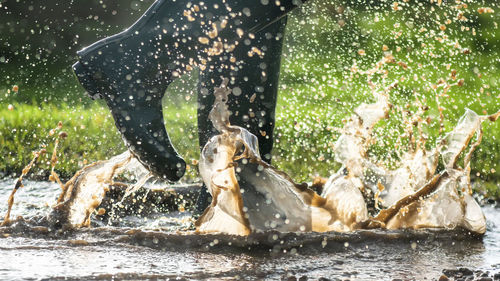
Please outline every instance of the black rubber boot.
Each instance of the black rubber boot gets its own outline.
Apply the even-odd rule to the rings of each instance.
[[[230,120],[231,124],[243,127],[253,134],[257,136],[259,143],[259,150],[262,160],[271,163],[271,152],[273,145],[273,132],[275,124],[275,109],[277,97],[283,39],[286,22],[286,16],[256,34],[254,39],[247,45],[243,44],[236,49],[232,53],[236,61],[244,62],[235,66],[231,63],[229,58],[222,57],[210,64],[206,70],[200,74],[198,101],[198,128],[200,148],[202,149],[212,136],[219,134],[211,123],[207,121],[214,102],[213,89],[221,84],[221,77],[230,78],[231,83],[229,87],[234,91],[229,97],[227,104],[231,113]],[[196,207],[195,213],[201,215],[206,208],[210,204],[211,198],[205,186],[200,192]],[[252,46],[264,50],[263,57],[254,55],[249,58]]]
[[[102,40],[79,52],[79,61],[73,67],[80,82],[92,98],[103,98],[110,108],[116,124],[130,150],[147,168],[158,176],[173,181],[180,179],[184,174],[186,164],[173,147],[164,126],[162,113],[161,100],[167,87],[175,78],[197,66],[204,71],[210,62],[231,52],[247,38],[278,20],[300,3],[296,0],[283,0],[278,2],[237,0],[231,1],[213,0],[196,5],[192,2],[168,0],[159,0],[132,26],[124,32]]]

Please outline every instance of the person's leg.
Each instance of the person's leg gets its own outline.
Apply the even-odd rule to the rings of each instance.
[[[257,33],[283,17],[291,10],[300,4],[301,0],[261,1],[235,0],[229,1],[217,0],[195,3],[186,1],[158,0],[136,23],[124,32],[102,40],[79,52],[79,60],[73,67],[79,80],[92,98],[103,98],[110,109],[116,125],[130,150],[140,162],[156,175],[167,180],[176,181],[183,176],[186,165],[170,142],[163,120],[161,101],[167,87],[174,79],[193,68],[205,69],[208,61],[230,52],[230,49],[237,45],[241,46],[253,33]],[[268,70],[269,75],[274,75]]]
[[[222,78],[229,78],[231,82],[229,87],[233,89],[233,93],[229,95],[228,106],[232,114],[230,118],[231,124],[240,126],[245,128],[258,137],[259,149],[262,160],[271,163],[271,152],[273,145],[273,131],[275,124],[275,109],[277,97],[281,57],[286,18],[283,18],[255,34],[255,38],[247,45],[241,43],[231,54],[236,61],[244,61],[237,65],[233,64],[230,57],[209,64],[206,70],[200,74],[198,101],[198,127],[200,148],[201,150],[210,138],[218,134],[209,120],[209,114],[214,102],[213,89],[219,86]],[[202,213],[210,202],[210,195],[204,186],[200,192],[196,208],[196,213]],[[256,54],[251,54],[251,50],[256,47],[264,52],[262,57]],[[238,67],[232,70],[231,67]]]

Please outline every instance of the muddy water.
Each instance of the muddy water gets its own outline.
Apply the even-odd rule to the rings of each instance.
[[[348,234],[325,233],[321,234],[281,234],[277,233],[253,234],[246,238],[223,235],[196,235],[189,231],[189,212],[153,213],[144,218],[132,216],[123,217],[120,226],[96,226],[69,232],[55,232],[40,226],[43,222],[21,221],[0,230],[0,280],[46,280],[131,279],[135,280],[160,279],[251,279],[255,280],[305,276],[312,280],[321,278],[354,280],[431,279],[440,277],[443,269],[465,267],[475,270],[489,271],[490,277],[500,271],[500,209],[487,205],[483,209],[488,221],[488,230],[483,238],[474,238],[465,233],[444,231],[359,231]],[[18,192],[12,216],[36,217],[49,212],[50,206],[59,193],[59,186],[45,182],[25,181],[25,187]],[[0,202],[5,202],[15,180],[0,180]],[[5,213],[5,205],[0,203],[0,211]]]

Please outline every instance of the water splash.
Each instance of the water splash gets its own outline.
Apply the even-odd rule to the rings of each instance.
[[[74,175],[66,184],[64,189],[60,196],[60,202],[54,207],[52,212],[49,216],[49,220],[52,225],[59,226],[68,225],[72,227],[90,226],[90,216],[99,205],[104,197],[106,192],[113,183],[113,177],[120,169],[125,168],[131,160],[130,153],[127,151],[106,161],[99,161],[91,164],[85,167]]]
[[[454,129],[439,141],[436,147],[427,150],[424,137],[417,141],[412,135],[413,144],[401,157],[396,169],[390,169],[371,159],[368,150],[374,142],[374,127],[382,120],[388,118],[393,107],[389,101],[389,93],[396,83],[382,91],[373,90],[375,102],[358,106],[346,123],[334,146],[336,159],[343,166],[328,179],[317,193],[304,184],[295,183],[290,176],[263,161],[259,154],[257,137],[245,129],[229,123],[229,112],[226,103],[231,91],[228,87],[228,80],[224,80],[221,86],[214,91],[216,101],[210,115],[210,119],[220,134],[212,138],[203,149],[199,165],[201,176],[213,198],[212,203],[195,224],[198,233],[219,232],[240,235],[270,231],[289,232],[320,232],[333,231],[344,232],[367,228],[399,229],[404,228],[464,228],[474,233],[484,234],[486,230],[485,218],[477,202],[473,199],[470,184],[470,160],[473,152],[481,142],[482,136],[481,125],[485,120],[496,121],[500,114],[481,116],[468,109]],[[120,186],[126,191],[121,201],[113,206],[123,205],[124,199],[130,196],[150,179],[151,175],[128,151],[105,161],[99,161],[85,167],[66,183],[62,184],[54,170],[56,162],[57,139],[51,161],[51,180],[59,183],[63,189],[48,219],[50,225],[57,228],[70,228],[90,226],[90,218],[102,201],[111,186]],[[133,173],[138,180],[132,185],[115,182],[113,177],[122,173]],[[437,171],[440,155],[445,167],[442,171]],[[37,158],[36,156],[20,178],[27,173]],[[374,207],[379,213],[373,212],[369,206],[374,201]],[[463,159],[463,168],[458,165],[459,159]],[[4,223],[8,221],[9,210]],[[98,214],[106,211],[99,209]],[[475,142],[470,144],[475,135]]]
[[[34,154],[32,159],[28,165],[23,169],[21,174],[18,179],[17,179],[14,187],[9,196],[7,204],[8,208],[1,225],[0,226],[5,226],[10,223],[10,216],[12,208],[14,203],[15,195],[18,190],[18,189],[23,187],[23,183],[22,183],[24,176],[26,176],[34,165],[38,159],[42,154],[46,153],[46,149],[42,149],[38,151],[33,153]]]
[[[108,160],[98,161],[86,166],[75,174],[70,180],[63,184],[55,170],[58,159],[57,152],[60,142],[68,136],[66,132],[62,131],[55,138],[54,146],[50,161],[51,168],[49,178],[50,182],[55,182],[61,187],[61,191],[53,207],[52,211],[48,216],[48,222],[52,227],[61,228],[76,228],[90,225],[90,218],[105,197],[107,191],[113,186],[120,186],[126,189],[122,201],[128,196],[144,185],[147,180],[151,177],[149,172],[127,151]],[[17,180],[8,200],[8,207],[1,226],[6,226],[13,222],[10,218],[11,211],[14,204],[15,195],[19,188],[23,188],[23,179],[35,165],[40,157],[46,153],[46,148],[43,148],[33,153],[33,157],[27,166],[23,169],[21,174]],[[123,173],[133,174],[138,179],[135,185],[133,184],[129,185],[113,181],[114,177]],[[49,135],[54,135],[56,131],[62,129],[62,122],[59,122],[58,126],[50,131]]]
[[[1,226],[5,226],[11,223],[10,216],[12,208],[14,204],[15,194],[20,188],[24,187],[23,182],[24,177],[28,175],[31,170],[36,164],[40,157],[47,152],[45,146],[39,150],[33,152],[33,156],[31,161],[24,167],[20,175],[16,181],[15,185],[8,199],[7,206],[8,204],[6,215],[5,213],[4,219],[0,225]],[[55,166],[57,162],[57,150],[59,146],[61,140],[65,139],[68,135],[66,132],[62,131],[56,136],[50,163],[51,163],[51,171],[49,179],[51,181],[56,181],[61,187],[64,191],[64,186],[61,182],[58,175],[54,170]],[[50,136],[54,135],[57,131],[62,129],[62,123],[63,122],[59,121],[56,128],[50,130],[49,133]]]
[[[210,116],[212,121],[221,134],[212,138],[203,149],[200,161],[200,173],[213,198],[212,203],[196,223],[198,232],[222,232],[239,235],[272,230],[284,232],[307,231],[350,231],[361,228],[449,228],[462,227],[476,234],[485,234],[486,222],[478,203],[470,196],[470,156],[481,140],[481,125],[484,120],[497,120],[499,113],[488,116],[480,116],[468,109],[456,127],[433,150],[427,150],[423,144],[416,145],[403,155],[397,169],[391,170],[371,161],[367,155],[367,150],[371,142],[373,127],[381,120],[387,118],[391,106],[387,92],[394,86],[381,93],[374,91],[376,103],[359,105],[343,129],[343,133],[335,145],[336,159],[344,166],[328,179],[320,196],[303,184],[297,184],[286,174],[263,162],[258,153],[257,138],[245,129],[229,124],[228,118],[229,114],[225,102],[230,91],[226,81],[215,91],[216,102]],[[380,201],[383,208],[376,216],[369,216],[363,192],[370,189],[376,202]],[[477,139],[464,158],[464,169],[455,165],[475,134]],[[436,172],[440,155],[446,167],[442,172]]]

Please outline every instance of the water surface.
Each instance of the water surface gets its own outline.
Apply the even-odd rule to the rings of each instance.
[[[475,270],[489,271],[490,276],[500,271],[500,209],[486,205],[483,209],[488,221],[488,231],[482,239],[457,231],[359,231],[349,234],[327,233],[291,234],[268,233],[253,235],[247,238],[224,235],[197,235],[189,231],[189,212],[154,213],[144,218],[130,216],[124,217],[118,226],[96,226],[75,231],[56,231],[38,226],[32,221],[21,221],[0,229],[0,280],[88,280],[113,279],[117,280],[196,279],[229,280],[236,279],[261,280],[265,278],[277,280],[292,276],[298,278],[305,276],[315,281],[320,278],[362,280],[421,279],[435,279],[440,277],[443,269],[465,267]],[[60,190],[54,183],[25,181],[25,186],[16,195],[16,203],[13,209],[13,218],[20,215],[27,218],[46,214]],[[0,180],[0,202],[5,202],[15,181],[11,179]],[[0,212],[5,213],[6,205],[1,203]]]

